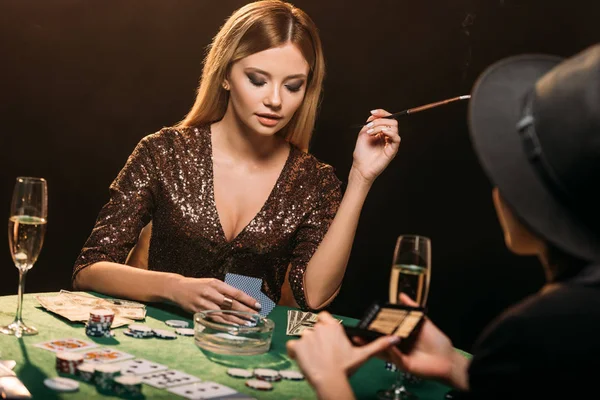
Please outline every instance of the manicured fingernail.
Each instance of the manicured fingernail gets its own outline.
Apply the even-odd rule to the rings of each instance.
[[[369,129],[368,129],[366,133],[369,134],[371,134],[374,130],[375,129],[371,128]]]
[[[256,302],[254,308],[259,310],[263,307],[262,306],[260,303]]]
[[[370,113],[373,114],[373,115],[378,113],[378,110],[371,110]]]
[[[401,340],[401,338],[397,336],[392,336],[389,338],[389,342],[392,344],[396,344],[400,342]]]
[[[368,122],[370,123],[366,124],[366,127],[372,127],[374,124],[374,122]]]
[[[248,322],[245,322],[245,325],[249,327],[252,327],[256,325],[250,321],[246,321]]]

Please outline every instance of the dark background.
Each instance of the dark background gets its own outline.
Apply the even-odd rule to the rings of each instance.
[[[71,268],[103,205],[108,199],[108,187],[137,143],[144,136],[181,120],[193,103],[204,50],[229,14],[247,1],[237,0],[117,0],[97,2],[78,0],[0,0],[0,211],[7,212],[16,175],[45,176],[49,185],[49,222],[43,252],[28,278],[26,292],[55,291],[70,287]],[[467,93],[484,67],[504,57],[525,52],[541,52],[569,56],[600,40],[599,1],[473,0],[431,1],[380,0],[363,1],[331,0],[299,0],[294,3],[308,13],[320,28],[328,69],[322,106],[311,148],[312,154],[335,167],[338,175],[344,182],[350,169],[356,132],[348,126],[366,120],[369,110],[379,107],[394,111]],[[432,237],[433,261],[429,308],[431,318],[450,335],[456,346],[469,350],[479,332],[500,310],[539,288],[544,278],[536,259],[517,257],[506,250],[491,202],[491,185],[480,168],[470,145],[466,122],[466,101],[411,116],[400,120],[402,144],[397,157],[377,180],[365,204],[342,291],[330,308],[332,312],[358,317],[374,297],[386,297],[391,259],[397,235],[414,232]],[[0,295],[16,294],[17,275],[6,244],[0,258]],[[0,243],[7,243],[6,230],[0,230]]]

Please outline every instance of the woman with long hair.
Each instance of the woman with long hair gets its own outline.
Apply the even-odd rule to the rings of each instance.
[[[185,118],[174,127],[165,128],[141,140],[110,187],[110,200],[102,209],[92,232],[75,263],[73,278],[74,287],[142,301],[166,301],[175,303],[190,312],[206,309],[228,309],[254,311],[262,307],[256,300],[222,281],[228,272],[261,278],[263,292],[277,303],[280,299],[285,281],[296,304],[305,309],[321,309],[331,302],[338,292],[344,275],[362,206],[373,182],[397,153],[400,141],[396,121],[383,118],[389,113],[375,109],[358,136],[347,187],[342,197],[341,185],[332,167],[321,162],[307,152],[314,127],[325,71],[323,52],[316,26],[303,11],[286,2],[269,0],[249,3],[233,13],[214,38],[206,56],[195,103]],[[147,262],[126,264],[143,228],[151,222],[151,234],[148,240]]]

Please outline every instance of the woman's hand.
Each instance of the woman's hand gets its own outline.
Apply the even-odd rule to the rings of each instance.
[[[290,357],[296,360],[309,382],[317,389],[322,385],[337,384],[340,382],[331,382],[332,379],[344,379],[372,356],[383,351],[398,342],[398,337],[383,337],[363,346],[354,346],[347,337],[343,327],[328,312],[321,312],[318,316],[318,321],[312,330],[305,330],[299,340],[291,340],[287,342],[287,350]]]
[[[360,130],[354,152],[352,170],[359,173],[362,178],[369,183],[372,183],[375,179],[387,166],[397,153],[401,139],[398,133],[398,122],[393,119],[386,119],[385,117],[391,115],[389,112],[379,109],[371,112],[372,114],[367,120],[367,124]]]
[[[415,343],[407,354],[403,353],[395,346],[388,349],[381,356],[396,365],[402,370],[421,377],[436,379],[463,390],[468,389],[467,369],[469,361],[455,350],[449,338],[427,318],[426,318],[418,333]],[[410,306],[417,306],[419,305],[403,293],[400,296],[400,302]]]
[[[261,309],[261,305],[255,299],[243,292],[227,284],[220,280],[211,278],[191,278],[179,276],[171,283],[170,289],[172,300],[185,310],[192,313],[204,310],[208,310],[229,309],[254,313]],[[232,300],[230,307],[227,299]]]

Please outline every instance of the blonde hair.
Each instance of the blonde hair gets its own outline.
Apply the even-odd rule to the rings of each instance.
[[[302,150],[307,151],[315,123],[325,72],[325,66],[321,43],[316,26],[307,14],[289,3],[277,0],[263,0],[250,3],[240,8],[231,15],[214,38],[205,57],[203,70],[195,102],[188,114],[177,126],[182,128],[215,122],[222,119],[226,111],[229,93],[222,86],[232,64],[249,55],[291,42],[299,48],[310,67],[304,99],[300,106],[286,126],[277,133]]]

